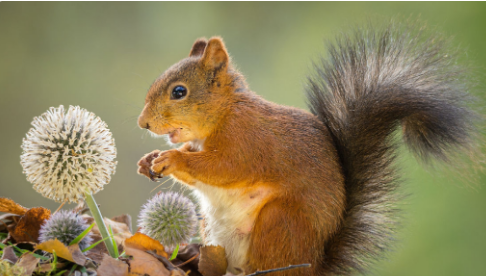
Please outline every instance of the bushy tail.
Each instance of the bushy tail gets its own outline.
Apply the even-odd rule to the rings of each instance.
[[[347,275],[354,271],[365,272],[371,262],[386,249],[396,226],[396,189],[399,179],[394,163],[396,148],[395,130],[401,126],[405,143],[417,156],[426,161],[431,156],[447,162],[453,152],[470,150],[473,145],[474,123],[477,115],[466,106],[470,99],[463,77],[463,70],[456,65],[454,59],[443,51],[446,41],[436,37],[424,37],[422,30],[414,31],[395,26],[378,31],[372,29],[356,31],[353,36],[342,35],[330,49],[329,58],[316,65],[316,76],[310,78],[307,93],[310,109],[326,124],[333,137],[344,171],[347,198],[345,217],[340,229],[325,246],[325,258],[322,264],[329,275]]]

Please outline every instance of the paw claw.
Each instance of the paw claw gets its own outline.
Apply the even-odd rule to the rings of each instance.
[[[157,174],[151,170],[149,170],[150,178],[152,181],[157,182],[158,179],[163,178],[163,176],[159,174]]]

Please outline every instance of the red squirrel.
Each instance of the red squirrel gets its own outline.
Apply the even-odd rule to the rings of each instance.
[[[431,157],[448,162],[453,152],[474,150],[475,123],[476,113],[468,107],[467,87],[461,80],[462,69],[453,63],[453,57],[444,52],[444,41],[436,37],[427,37],[399,27],[390,27],[380,30],[359,30],[350,35],[342,35],[330,47],[328,57],[316,63],[314,76],[309,77],[306,90],[310,112],[270,102],[251,91],[243,75],[235,69],[221,37],[196,40],[188,56],[165,71],[150,87],[137,125],[157,135],[167,135],[172,144],[182,144],[180,148],[164,151],[153,151],[140,159],[138,172],[152,179],[168,175],[195,190],[203,218],[201,234],[205,244],[224,246],[228,261],[228,271],[236,274],[309,263],[312,267],[279,272],[273,275],[345,275],[369,270],[369,264],[387,248],[396,226],[396,189],[400,179],[394,161],[397,147],[396,130],[401,129],[404,142],[420,159],[427,160]]]

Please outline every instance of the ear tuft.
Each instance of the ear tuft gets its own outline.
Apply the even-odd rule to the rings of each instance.
[[[208,42],[203,54],[202,61],[204,65],[210,67],[215,68],[219,68],[227,66],[229,62],[229,56],[223,41],[220,37],[212,37]]]
[[[202,56],[204,52],[204,50],[207,44],[207,42],[206,38],[200,38],[196,40],[193,45],[189,55],[190,57],[195,56]]]

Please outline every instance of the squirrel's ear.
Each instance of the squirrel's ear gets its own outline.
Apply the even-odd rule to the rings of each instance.
[[[204,52],[204,50],[208,42],[207,42],[206,38],[200,38],[196,40],[193,45],[189,55],[190,57],[195,56],[202,56]]]
[[[208,42],[203,54],[202,59],[203,64],[208,67],[219,68],[227,66],[229,62],[229,56],[225,47],[223,40],[219,37],[212,37]]]

